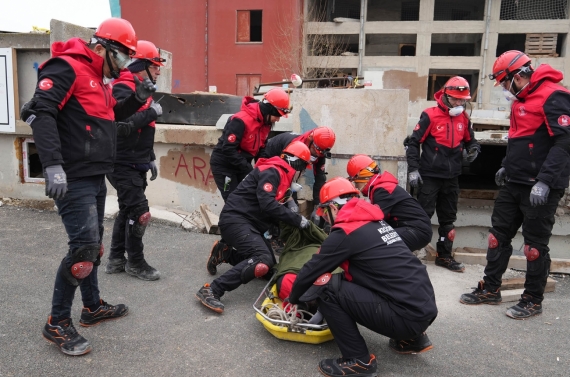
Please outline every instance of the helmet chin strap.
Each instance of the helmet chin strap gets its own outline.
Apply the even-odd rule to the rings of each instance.
[[[106,52],[105,57],[106,55],[106,59],[112,78],[117,79],[119,78],[120,74],[121,73],[117,70],[114,70],[114,68],[111,60],[110,55],[111,52],[109,47],[107,46],[105,46]]]
[[[145,70],[147,74],[149,79],[150,79],[152,83],[156,85],[156,80],[151,74],[149,70],[150,65],[152,65],[152,63],[148,62],[149,63],[145,64]]]

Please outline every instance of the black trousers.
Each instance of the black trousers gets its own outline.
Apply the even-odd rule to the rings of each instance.
[[[221,235],[224,241],[233,248],[228,261],[233,267],[211,283],[212,290],[221,297],[225,292],[234,290],[242,284],[246,284],[253,279],[251,269],[258,263],[264,263],[271,269],[276,263],[271,247],[261,232],[252,225],[239,223],[240,224],[220,224]]]
[[[428,177],[423,177],[423,184],[418,194],[418,201],[430,219],[436,211],[437,213],[439,224],[438,232],[439,236],[437,244],[437,252],[439,257],[451,257],[453,240],[448,237],[450,231],[454,229],[454,223],[457,219],[457,207],[459,191],[458,177],[448,179]]]
[[[221,194],[225,203],[230,194],[239,184],[245,177],[247,174],[235,174],[228,175],[217,173],[217,170],[212,166],[212,174],[217,187]],[[231,180],[227,186],[225,182],[227,176],[231,179]]]
[[[322,293],[318,302],[320,311],[325,318],[343,357],[348,358],[355,358],[367,361],[370,353],[363,338],[358,329],[357,323],[379,334],[398,340],[412,339],[423,333],[436,318],[424,321],[414,321],[402,317],[391,308],[389,301],[368,289],[353,283],[343,280],[336,292],[330,286]]]
[[[132,226],[129,221],[138,221],[138,217],[143,213],[148,211],[148,202],[145,194],[145,190],[147,186],[146,173],[136,170],[129,166],[116,164],[113,173],[107,175],[108,180],[117,191],[119,208],[119,212],[114,223],[109,259],[123,259],[126,251],[130,263],[134,263],[144,260],[144,246],[141,238],[132,235],[128,228]]]
[[[497,239],[499,244],[497,248],[488,248],[484,280],[487,287],[494,290],[500,287],[502,282],[502,276],[507,269],[512,250],[511,242],[521,225],[524,244],[537,249],[540,255],[535,261],[527,261],[527,268],[524,294],[532,296],[534,304],[542,302],[551,262],[548,245],[554,223],[556,209],[564,191],[563,189],[551,189],[546,204],[535,207],[530,206],[530,192],[533,186],[513,183],[506,183],[500,190],[495,202],[491,220],[493,225],[490,231]]]

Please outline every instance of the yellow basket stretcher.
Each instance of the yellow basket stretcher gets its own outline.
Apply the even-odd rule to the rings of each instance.
[[[264,288],[253,305],[253,307],[256,312],[256,317],[270,333],[279,339],[312,344],[319,344],[333,339],[333,336],[326,323],[320,324],[312,324],[300,322],[294,323],[288,320],[270,318],[267,314],[268,308],[277,305],[280,309],[282,306],[282,302],[278,295],[276,284],[272,284],[273,280],[271,279]]]

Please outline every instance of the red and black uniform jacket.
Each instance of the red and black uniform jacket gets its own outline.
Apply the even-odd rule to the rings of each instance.
[[[269,139],[267,142],[266,147],[260,152],[260,156],[267,158],[276,156],[280,156],[284,148],[292,142],[295,141],[300,141],[304,143],[313,130],[310,130],[301,135],[293,133],[282,133]],[[325,163],[327,158],[323,157],[319,157],[316,161],[307,167],[308,171],[311,168],[314,174],[313,193],[313,201],[315,205],[319,205],[320,191],[326,180]]]
[[[238,186],[229,196],[220,215],[220,224],[233,224],[238,223],[251,224],[263,234],[268,229],[270,225],[282,221],[290,225],[298,227],[301,222],[301,216],[293,212],[286,206],[282,204],[291,194],[290,186],[296,172],[292,167],[279,157],[275,157],[268,159],[260,159],[253,170]]]
[[[372,176],[361,192],[370,199],[371,203],[380,207],[384,214],[384,219],[392,228],[407,227],[422,229],[427,232],[431,232],[431,222],[425,211],[419,204],[406,190],[399,186],[397,178],[388,172]]]
[[[38,68],[38,82],[32,101],[34,101],[33,109],[37,114],[31,125],[35,143],[44,168],[53,165],[62,165],[68,178],[90,176],[112,172],[116,146],[116,131],[115,120],[122,120],[135,113],[142,104],[133,95],[122,101],[118,102],[113,98],[111,86],[102,83],[104,59],[90,50],[85,42],[78,38],[73,38],[65,42],[55,42],[52,46],[52,57]]]
[[[117,149],[116,162],[122,164],[146,164],[155,159],[153,148],[154,144],[155,128],[155,121],[157,118],[157,114],[155,110],[149,107],[152,101],[152,97],[149,97],[146,102],[136,113],[125,120],[133,122],[137,132],[132,132],[126,137],[117,136]],[[113,96],[118,100],[122,100],[130,97],[135,91],[134,74],[127,70],[120,71],[120,77],[113,82]],[[137,75],[138,79],[142,82],[144,77]]]
[[[569,186],[570,166],[570,91],[557,84],[563,77],[562,73],[545,64],[541,64],[532,75],[528,86],[520,93],[512,104],[506,156],[501,164],[506,168],[507,181],[529,185],[534,185],[537,180],[542,182],[555,189],[563,189]]]
[[[462,168],[462,154],[463,148],[470,149],[475,146],[480,149],[479,145],[475,139],[471,123],[465,112],[455,117],[450,116],[448,107],[443,102],[443,91],[439,90],[434,96],[437,102],[437,106],[429,108],[423,111],[419,121],[410,137],[406,152],[409,172],[418,170],[422,176],[448,179],[460,176]],[[420,159],[420,143],[423,147]]]
[[[271,125],[266,125],[263,119],[259,106],[259,102],[252,98],[245,96],[242,103],[241,111],[231,116],[225,126],[222,134],[213,150],[210,161],[212,171],[216,174],[230,175],[234,174],[241,175],[245,175],[250,172],[253,168],[251,164],[252,159],[258,155],[260,149],[264,147],[268,136],[271,129]]]
[[[313,255],[312,259],[303,266],[296,279],[289,297],[291,303],[298,303],[299,299],[318,277],[339,267],[344,270],[343,275],[344,279],[371,290],[388,301],[392,309],[404,318],[415,321],[433,320],[437,315],[437,310],[433,288],[425,267],[404,243],[390,225],[383,221],[384,214],[378,207],[360,199],[354,198],[344,205],[338,213],[330,234],[322,244],[319,252]]]

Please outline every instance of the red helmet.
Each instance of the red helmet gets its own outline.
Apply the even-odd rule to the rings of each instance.
[[[528,67],[532,70],[532,66],[530,65],[531,59],[524,53],[520,51],[516,50],[511,50],[505,52],[498,57],[494,63],[493,68],[492,74],[489,74],[489,79],[495,80],[495,86],[498,86],[502,82],[508,78],[514,73],[518,70],[529,63]]]
[[[348,180],[355,182],[365,182],[371,177],[380,172],[380,170],[376,162],[371,158],[367,155],[361,154],[357,154],[352,157],[349,161],[347,165],[347,172],[349,176]]]
[[[334,131],[330,128],[325,126],[320,126],[313,130],[312,134],[313,138],[313,142],[318,152],[321,152],[321,154],[326,154],[334,145],[336,138]]]
[[[160,57],[160,52],[152,42],[144,40],[139,40],[137,44],[137,51],[133,58],[141,59],[145,59],[150,61],[153,65],[162,66],[166,60]]]
[[[129,21],[119,18],[109,18],[101,23],[95,32],[94,37],[108,41],[115,44],[119,44],[129,50],[129,55],[134,55],[137,49],[137,38],[134,29]]]
[[[293,141],[284,148],[283,153],[286,153],[294,157],[296,157],[302,160],[309,165],[311,156],[309,148],[301,141]]]
[[[470,89],[469,84],[465,78],[459,76],[455,76],[448,80],[444,86],[443,90],[444,94],[454,98],[467,100],[471,99],[470,93]]]
[[[323,206],[332,201],[338,204],[345,204],[346,200],[338,198],[341,196],[349,194],[354,194],[359,196],[360,192],[350,181],[345,178],[341,177],[337,177],[330,180],[324,184],[320,191],[320,202]]]
[[[263,101],[272,105],[276,108],[281,115],[286,118],[287,116],[292,110],[290,106],[289,96],[285,90],[278,88],[273,88],[266,93],[263,97]]]

